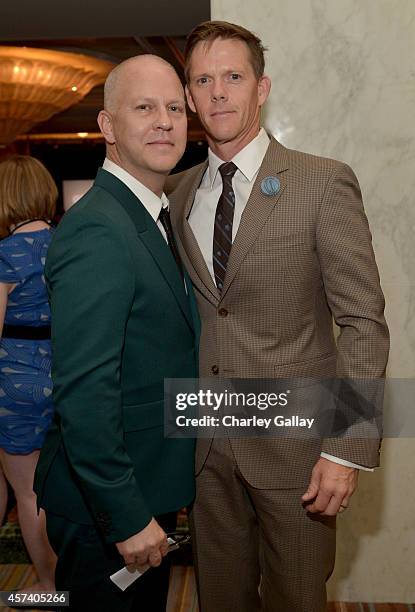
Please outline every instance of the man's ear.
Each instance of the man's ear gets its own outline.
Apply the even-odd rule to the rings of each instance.
[[[259,79],[258,84],[258,95],[259,105],[262,106],[266,101],[269,95],[271,88],[271,80],[268,76],[264,75]]]
[[[111,114],[104,110],[101,110],[98,115],[97,122],[101,132],[104,136],[105,140],[108,144],[115,144],[115,139],[113,131],[112,119]]]
[[[186,83],[185,90],[186,96],[188,104],[193,113],[197,113],[190,90],[187,84]]]

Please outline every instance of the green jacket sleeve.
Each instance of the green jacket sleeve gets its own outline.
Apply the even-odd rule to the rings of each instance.
[[[69,216],[58,230],[49,251],[46,268],[46,275],[51,300],[52,324],[54,401],[66,454],[92,513],[100,525],[104,525],[103,533],[108,542],[121,541],[143,529],[152,519],[136,481],[132,464],[123,444],[122,404],[120,372],[125,330],[135,291],[134,275],[128,247],[120,231],[102,214],[83,213]]]

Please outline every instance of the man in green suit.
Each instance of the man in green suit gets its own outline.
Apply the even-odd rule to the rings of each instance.
[[[194,494],[194,441],[163,438],[163,379],[197,376],[196,353],[198,318],[190,282],[181,266],[170,230],[167,203],[163,190],[165,178],[185,152],[187,125],[183,88],[172,66],[160,58],[146,55],[128,59],[113,70],[105,84],[104,107],[97,120],[106,141],[107,156],[91,190],[65,215],[55,234],[47,259],[46,276],[51,297],[55,418],[39,460],[35,482],[39,505],[46,510],[48,535],[57,556],[56,589],[70,591],[71,610],[139,610],[157,612],[165,609],[168,585],[167,544],[166,531],[174,529],[177,510],[192,502]],[[122,567],[153,566],[123,593],[108,577]]]

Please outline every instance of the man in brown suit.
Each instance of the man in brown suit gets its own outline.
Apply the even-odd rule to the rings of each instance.
[[[209,160],[171,179],[170,195],[176,231],[183,246],[183,258],[194,284],[202,321],[200,364],[201,375],[227,378],[334,377],[377,379],[384,375],[388,353],[388,333],[383,313],[384,302],[358,183],[351,169],[343,163],[287,149],[260,128],[260,114],[270,89],[270,79],[264,75],[264,49],[259,38],[243,28],[224,22],[207,22],[196,27],[188,37],[186,52],[187,97],[191,109],[197,112],[205,128],[209,146]],[[216,438],[197,442],[197,495],[192,515],[201,612],[322,612],[326,606],[326,581],[334,566],[336,514],[345,510],[356,487],[359,468],[371,470],[378,465],[378,440],[344,438],[312,439]],[[333,333],[333,318],[341,330],[336,342]]]

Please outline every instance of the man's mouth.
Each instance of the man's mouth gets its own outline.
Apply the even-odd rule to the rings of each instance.
[[[211,117],[223,117],[234,113],[235,111],[226,110],[222,110],[220,111],[213,111],[215,112],[211,113]]]
[[[151,145],[167,145],[174,146],[174,143],[168,140],[155,140],[157,141],[152,141],[147,144]]]

